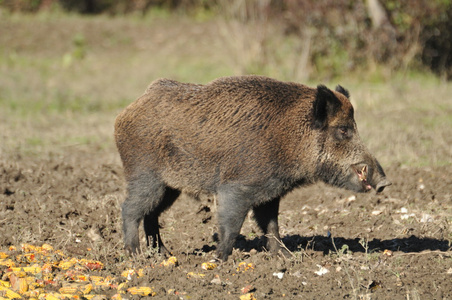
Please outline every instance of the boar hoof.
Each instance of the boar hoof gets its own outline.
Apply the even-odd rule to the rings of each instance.
[[[172,254],[165,246],[161,245],[158,250],[159,253],[166,257],[168,257],[172,256]]]
[[[130,257],[134,256],[138,253],[137,249],[129,245],[127,246],[124,247],[124,248],[126,255]]]

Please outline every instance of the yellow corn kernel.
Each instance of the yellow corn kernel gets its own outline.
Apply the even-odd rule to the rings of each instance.
[[[22,244],[21,247],[23,252],[39,252],[39,247],[33,246],[35,245],[26,244]]]
[[[138,277],[140,277],[144,276],[144,270],[142,269],[138,269],[140,270],[136,271]]]
[[[94,285],[93,288],[103,290],[112,288],[111,287],[111,283],[109,282],[103,281],[99,281],[97,282],[93,282]]]
[[[157,294],[151,289],[153,288],[147,287],[132,287],[126,290],[133,295],[146,296],[154,296]]]
[[[240,300],[256,300],[256,298],[255,298],[253,293],[248,293],[240,296]]]
[[[121,274],[122,277],[127,278],[130,276],[131,276],[135,274],[135,270],[131,269],[129,270],[123,271]]]
[[[59,296],[59,294],[47,293],[49,294],[41,294],[39,295],[39,299],[54,300],[59,300],[62,298],[57,296]]]
[[[127,279],[127,280],[131,280],[132,276],[135,275],[136,275],[136,271],[132,269],[124,271],[121,274],[121,276]]]
[[[205,277],[205,274],[199,273],[189,272],[188,274],[187,272],[187,277],[190,278],[199,278],[197,279]]]
[[[122,292],[121,290],[125,289],[126,287],[127,289],[128,282],[122,282],[124,283],[120,283],[117,288],[118,292]]]
[[[31,254],[25,254],[26,257],[29,263],[36,262],[36,258],[37,259],[35,254],[33,253],[29,253]]]
[[[42,270],[42,269],[39,265],[35,264],[35,265],[27,267],[17,267],[11,268],[13,272],[18,273],[25,276],[23,273],[23,272],[27,273],[36,274],[41,272]],[[19,274],[17,274],[20,278]]]
[[[208,262],[204,262],[206,263],[202,263],[201,268],[205,270],[212,270],[216,268],[217,266],[217,264]]]
[[[26,278],[18,278],[14,285],[13,284],[12,289],[20,294],[22,294],[28,291],[29,287],[28,283]]]
[[[50,245],[48,244],[43,244],[41,247],[42,250],[47,251],[53,251],[54,248]]]
[[[0,292],[3,292],[6,297],[6,298],[11,299],[19,299],[23,297],[19,294],[8,288],[1,286],[0,287]]]
[[[42,278],[42,279],[46,281],[50,281],[54,280],[54,274],[44,274]]]
[[[39,297],[40,293],[40,291],[38,290],[30,290],[26,292],[22,295],[26,298],[29,299],[37,299]]]
[[[58,266],[59,267],[64,270],[66,270],[70,268],[76,264],[77,262],[78,261],[74,258],[70,260],[60,261],[60,262]]]
[[[45,279],[41,280],[36,279],[32,282],[28,281],[30,289],[39,289],[44,287],[45,285]]]
[[[105,299],[107,298],[106,295],[86,295],[83,297],[89,300],[94,299]]]
[[[79,275],[75,276],[74,280],[77,282],[84,282],[88,281],[88,279],[86,275]]]
[[[1,252],[0,253],[0,259],[4,259],[8,257],[10,255],[5,254],[7,253]]]
[[[88,294],[92,291],[93,287],[93,285],[92,284],[88,284],[84,286],[82,290],[82,292],[84,295]]]
[[[24,253],[26,254],[16,256],[16,260],[17,262],[28,263],[34,262],[36,260],[36,256],[35,253]]]
[[[24,278],[28,275],[27,274],[26,272],[21,269],[23,268],[11,268],[12,272],[10,272],[8,276],[10,277],[14,275],[15,277],[20,278]],[[10,280],[11,282],[11,277]]]
[[[178,261],[176,257],[174,256],[171,257],[161,263],[162,266],[167,267],[172,266],[176,266],[178,265]]]
[[[37,278],[32,276],[29,276],[25,277],[26,282],[30,285],[31,284],[36,282]]]
[[[90,281],[94,282],[95,283],[99,282],[104,281],[104,278],[101,276],[93,276],[95,275],[89,277]]]
[[[80,292],[80,290],[78,286],[64,286],[59,289],[59,293],[64,294],[71,294],[69,295],[76,294],[78,292]]]
[[[246,271],[250,269],[254,269],[255,267],[256,266],[252,263],[241,262],[241,264],[240,262],[237,268],[237,272],[243,271],[242,272]]]
[[[66,257],[66,255],[60,250],[55,250],[54,253],[62,257]]]
[[[7,266],[9,268],[15,267],[15,263],[10,259],[0,259],[0,265]]]
[[[41,267],[41,271],[45,274],[51,273],[53,269],[53,268],[52,264],[48,263],[46,263]]]
[[[7,288],[11,286],[10,282],[2,280],[0,280],[0,286],[4,287],[8,287]]]

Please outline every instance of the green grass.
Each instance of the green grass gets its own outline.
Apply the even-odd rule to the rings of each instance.
[[[232,25],[208,16],[191,18],[164,14],[154,10],[142,19],[136,16],[122,17],[84,17],[59,13],[34,15],[4,14],[0,23],[0,111],[1,149],[4,154],[20,151],[41,154],[66,151],[64,146],[71,143],[90,151],[114,151],[112,128],[116,114],[140,95],[151,81],[161,77],[166,77],[182,81],[204,83],[221,76],[237,75],[244,72],[262,74],[283,80],[302,81],[312,86],[322,82],[331,87],[341,84],[350,90],[357,123],[362,139],[384,166],[436,166],[451,165],[452,152],[450,131],[452,127],[452,83],[443,82],[431,74],[408,70],[396,73],[378,66],[373,70],[359,70],[353,73],[337,72],[347,62],[347,54],[333,49],[329,56],[319,57],[317,64],[304,71],[300,58],[300,39],[278,35],[274,28],[267,28],[268,35],[262,45],[266,53],[265,59],[255,57],[247,45],[257,46],[251,28],[242,28],[237,32]],[[233,40],[234,34],[243,34],[243,39]]]

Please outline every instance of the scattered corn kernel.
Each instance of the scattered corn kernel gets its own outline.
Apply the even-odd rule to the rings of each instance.
[[[217,266],[217,264],[208,262],[204,262],[206,263],[202,263],[201,268],[205,270],[212,270],[216,268]]]
[[[205,274],[199,273],[189,272],[188,274],[187,272],[187,277],[192,278],[201,278],[205,277]]]
[[[13,291],[17,292],[20,294],[22,294],[28,291],[29,287],[29,285],[26,278],[17,278],[14,283],[11,287]]]
[[[243,271],[242,272],[246,271],[250,269],[254,269],[255,267],[256,266],[252,263],[241,262],[241,264],[240,262],[237,268],[237,272]]]
[[[174,256],[171,257],[161,263],[162,266],[167,267],[172,266],[176,266],[178,265],[178,261],[176,257]]]
[[[12,299],[19,299],[23,297],[21,295],[6,287],[0,286],[0,292],[1,292],[7,297],[5,298]]]
[[[132,287],[127,289],[128,292],[134,295],[145,296],[154,296],[157,294],[151,289],[153,288],[147,287]]]
[[[0,265],[7,266],[8,268],[15,267],[15,263],[10,259],[1,259],[0,261]]]
[[[43,244],[41,248],[43,249],[41,250],[48,251],[52,251],[54,250],[52,246],[48,244]]]
[[[253,293],[248,293],[240,296],[240,300],[256,300],[256,298],[255,298]]]

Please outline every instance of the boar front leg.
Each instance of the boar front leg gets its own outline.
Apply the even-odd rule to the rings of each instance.
[[[265,235],[267,248],[270,252],[277,253],[281,251],[284,256],[289,256],[290,252],[284,247],[280,238],[279,232],[278,219],[278,215],[280,198],[279,197],[270,201],[262,203],[257,206],[253,207],[254,217],[258,225],[261,229]]]
[[[239,188],[234,188],[229,187],[221,189],[223,190],[218,193],[218,200],[219,206],[218,213],[219,231],[220,229],[219,239],[219,243],[217,251],[218,258],[224,261],[226,261],[231,253],[237,237],[239,233],[247,213],[251,207],[249,200]]]

